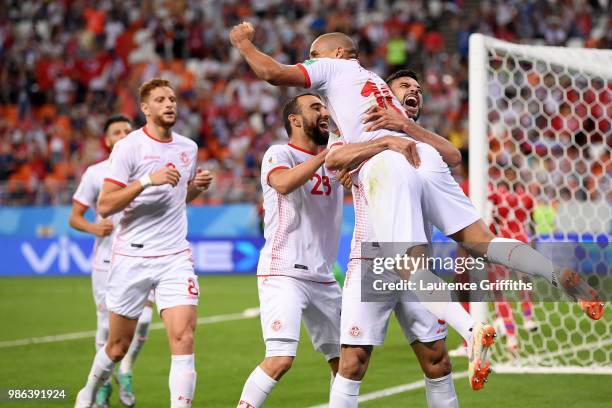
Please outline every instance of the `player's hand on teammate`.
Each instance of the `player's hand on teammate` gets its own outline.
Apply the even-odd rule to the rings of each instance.
[[[210,186],[213,180],[213,177],[210,171],[206,170],[203,170],[199,167],[196,171],[196,175],[193,182],[197,189],[201,191],[206,191]]]
[[[104,237],[110,235],[112,232],[114,227],[112,221],[109,219],[102,219],[102,220],[94,224],[94,234],[98,237]]]
[[[344,187],[345,188],[349,190],[352,188],[352,179],[350,175],[349,176],[349,171],[345,169],[344,169],[339,172],[337,177],[340,182]]]
[[[395,151],[404,155],[409,163],[414,167],[417,168],[421,165],[420,158],[417,151],[416,143],[414,140],[403,137],[393,136],[388,136],[384,138],[388,149]]]
[[[247,41],[252,41],[254,34],[254,28],[252,24],[248,22],[242,22],[232,28],[229,35],[231,44],[235,47],[238,47],[242,42]]]
[[[180,177],[179,171],[172,167],[167,166],[151,174],[150,173],[151,185],[156,186],[167,184],[171,184],[174,188],[178,184]]]
[[[378,106],[374,106],[368,110],[364,119],[364,124],[366,124],[365,131],[375,131],[380,129],[384,129],[396,131],[402,131],[404,125],[409,120],[394,109],[383,109]]]

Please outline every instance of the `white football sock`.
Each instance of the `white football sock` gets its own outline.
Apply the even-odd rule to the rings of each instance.
[[[436,290],[431,293],[424,290],[413,291],[423,306],[435,316],[439,319],[443,320],[460,334],[468,343],[471,338],[471,330],[475,323],[470,315],[459,302],[453,302],[450,291],[446,290]],[[445,282],[429,270],[420,269],[412,276],[411,281],[416,282],[418,288],[421,280],[423,284]]]
[[[244,385],[237,408],[260,408],[263,404],[270,393],[278,382],[267,375],[260,366],[257,366],[250,375]]]
[[[196,374],[194,366],[194,354],[188,355],[173,355],[171,365],[169,379],[169,383],[171,399],[171,408],[182,408],[191,407],[195,389],[196,381]]]
[[[143,346],[146,341],[150,324],[152,319],[152,308],[149,306],[145,306],[138,320],[133,339],[127,352],[120,365],[120,373],[125,374],[131,372],[136,359]]]
[[[95,344],[96,352],[103,348],[108,338],[109,327],[108,326],[108,311],[97,311],[97,323],[95,339]]]
[[[98,390],[110,377],[115,364],[108,356],[106,353],[105,348],[101,348],[96,354],[85,386],[81,391],[79,397],[85,400],[93,402],[96,394]]]
[[[514,239],[500,238],[494,238],[488,245],[486,257],[488,261],[506,266],[507,267],[532,276],[541,276],[556,287],[558,286],[556,274],[554,272],[555,268],[552,262],[542,254],[538,252],[525,243]]]
[[[452,375],[450,374],[440,378],[432,379],[425,377],[427,404],[428,408],[458,408],[458,401],[454,386],[452,379]]]
[[[334,381],[330,398],[329,408],[356,408],[358,405],[358,398],[361,381],[354,381],[343,377],[339,374],[337,374]]]

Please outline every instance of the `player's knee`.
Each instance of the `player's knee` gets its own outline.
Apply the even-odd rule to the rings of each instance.
[[[286,373],[291,369],[293,361],[293,357],[287,356],[278,356],[276,357],[269,357],[265,358],[261,365],[263,370],[272,378],[275,380],[279,379]]]
[[[365,374],[370,353],[366,350],[361,348],[351,348],[344,352],[340,360],[339,373],[345,378],[356,381],[360,381]]]
[[[426,377],[433,379],[443,377],[451,373],[452,369],[451,362],[450,358],[446,350],[434,354],[430,356],[430,357],[426,363],[423,367],[423,370]]]
[[[117,338],[113,339],[109,339],[107,343],[106,350],[107,355],[111,360],[116,362],[121,360],[126,355],[130,345],[132,339],[126,338]]]
[[[194,335],[193,330],[187,329],[171,334],[170,342],[176,347],[181,349],[186,348],[191,348],[193,344]]]

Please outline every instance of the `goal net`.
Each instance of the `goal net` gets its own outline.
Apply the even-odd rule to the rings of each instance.
[[[474,33],[470,39],[469,71],[470,197],[483,216],[496,227],[539,246],[546,242],[596,242],[592,259],[581,269],[587,279],[595,278],[608,285],[612,277],[611,271],[612,193],[609,176],[612,163],[610,159],[612,104],[612,51],[513,44]],[[567,302],[535,301],[509,302],[514,323],[512,340],[494,303],[473,303],[471,309],[476,318],[498,321],[499,336],[491,355],[495,372],[612,373],[612,305],[607,298],[605,315],[598,321],[591,321],[576,304]],[[533,320],[526,324],[530,314]]]

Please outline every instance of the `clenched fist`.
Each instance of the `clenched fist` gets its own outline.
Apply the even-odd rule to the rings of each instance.
[[[193,181],[194,184],[199,191],[206,191],[210,186],[212,182],[213,178],[212,174],[207,170],[203,170],[199,167],[196,171],[196,175]]]
[[[245,41],[252,41],[254,34],[254,28],[252,24],[248,22],[243,22],[235,26],[234,26],[230,32],[230,41],[233,46],[237,48],[242,43]]]
[[[94,225],[94,234],[99,237],[103,237],[107,236],[111,234],[114,228],[111,220],[109,219],[102,219],[101,221],[95,224]]]
[[[171,184],[174,188],[178,184],[180,177],[179,171],[172,167],[167,166],[151,174],[150,175],[151,185],[156,186],[166,184]]]
[[[338,175],[338,179],[340,182],[346,189],[351,190],[353,185],[351,176],[350,175],[348,170],[344,169],[340,171]]]

